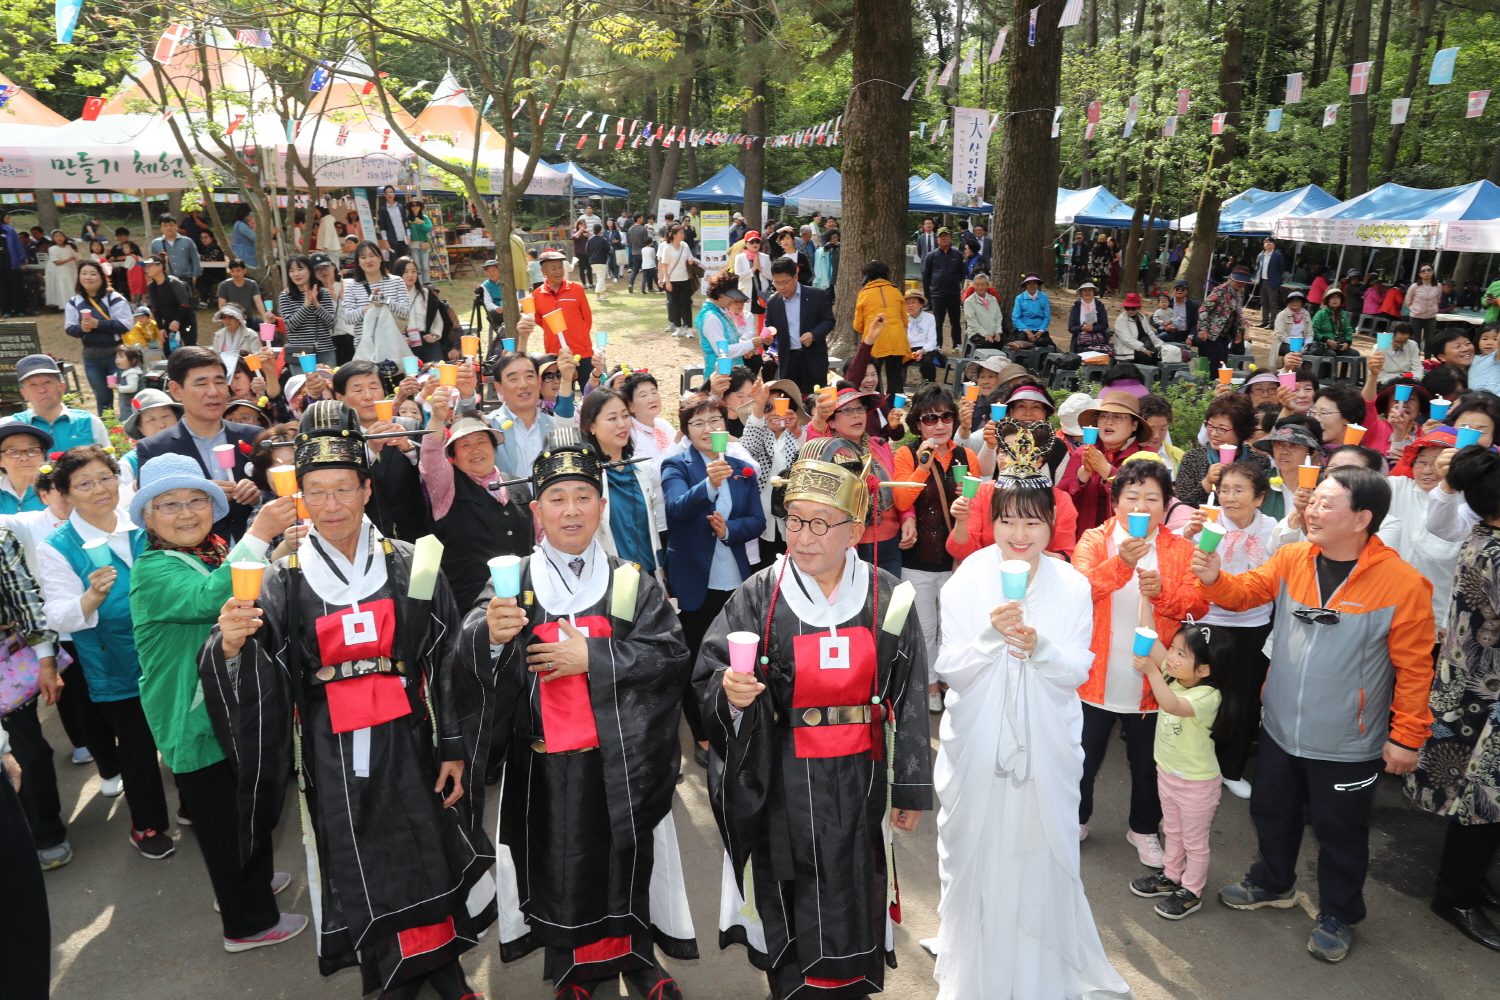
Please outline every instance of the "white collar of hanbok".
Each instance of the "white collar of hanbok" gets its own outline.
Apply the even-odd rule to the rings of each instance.
[[[817,629],[832,629],[856,616],[866,601],[869,581],[870,565],[857,557],[853,548],[846,551],[846,560],[842,578],[831,603],[823,593],[816,579],[802,572],[792,560],[781,593],[790,608],[800,621]],[[785,561],[790,556],[783,554],[778,561]]]
[[[337,606],[353,606],[381,588],[387,582],[387,564],[382,552],[377,551],[378,543],[383,537],[368,517],[363,517],[354,558],[349,560],[330,542],[321,538],[315,526],[309,529],[306,544],[299,547],[299,562],[309,586],[326,603]]]
[[[584,565],[580,576],[574,575],[568,564],[575,557],[559,551],[544,539],[534,550],[530,562],[532,586],[537,600],[545,611],[551,615],[571,617],[599,602],[604,597],[609,585],[608,558],[596,536],[581,555]]]

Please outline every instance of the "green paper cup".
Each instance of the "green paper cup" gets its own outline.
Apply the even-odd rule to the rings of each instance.
[[[1199,536],[1198,543],[1198,548],[1204,552],[1213,553],[1217,548],[1224,538],[1226,531],[1218,522],[1206,522]]]
[[[728,431],[713,431],[711,434],[711,448],[717,454],[723,454],[727,451],[728,441]]]
[[[962,495],[966,498],[970,499],[974,498],[981,483],[981,479],[971,476],[965,476],[962,482]]]

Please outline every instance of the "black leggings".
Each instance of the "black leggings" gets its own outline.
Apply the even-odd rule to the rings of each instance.
[[[695,656],[710,626],[734,592],[720,590],[706,589],[702,606],[691,611],[680,611],[678,617],[683,629],[684,637],[687,647]],[[702,743],[708,739],[702,720],[701,713],[691,682],[684,687],[682,703],[683,712],[695,741]]]
[[[890,355],[875,359],[877,369],[881,374],[885,390],[888,395],[904,392],[905,374],[905,360],[903,355]]]
[[[1162,817],[1154,756],[1156,713],[1116,713],[1084,702],[1083,709],[1082,745],[1085,755],[1081,792],[1079,820],[1082,825],[1088,823],[1093,810],[1093,794],[1095,779],[1103,761],[1116,720],[1120,721],[1125,736],[1131,779],[1129,829],[1139,834],[1156,834]]]
[[[668,318],[670,323],[678,327],[692,327],[694,323],[692,310],[693,284],[691,279],[672,281],[672,286],[667,292]]]
[[[1438,900],[1465,909],[1480,907],[1487,872],[1500,848],[1500,823],[1463,824],[1451,819],[1445,835],[1437,876],[1436,895]]]
[[[1262,650],[1272,623],[1262,625],[1245,627],[1220,626],[1233,641],[1224,647],[1230,651],[1231,659],[1223,683],[1232,684],[1235,708],[1224,737],[1216,742],[1216,754],[1222,776],[1230,781],[1242,779],[1251,746],[1259,731],[1261,703],[1260,696],[1268,668],[1268,661]]]
[[[40,702],[39,698],[5,716],[4,727],[10,738],[11,749],[22,769],[23,777],[19,798],[39,851],[55,847],[66,841],[66,827],[61,817],[61,806],[52,748],[44,736],[38,714]]]
[[[169,820],[155,741],[137,696],[116,701],[94,702],[99,714],[91,720],[88,745],[98,760],[101,747],[108,754],[116,754],[119,765],[117,773],[124,778],[124,793],[131,815],[131,824],[137,831],[154,830],[160,833],[167,833]]]
[[[237,781],[228,761],[220,761],[207,767],[174,775],[180,799],[193,821],[193,837],[198,843],[219,905],[224,938],[244,938],[254,936],[276,925],[280,917],[270,883],[273,876],[272,849],[268,838],[246,864],[241,864],[239,848],[239,814]]]

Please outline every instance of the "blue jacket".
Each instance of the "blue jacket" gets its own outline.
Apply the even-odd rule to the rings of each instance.
[[[749,464],[730,455],[726,459],[735,473],[725,482],[731,493],[731,510],[726,522],[726,539],[717,539],[707,519],[715,511],[715,498],[709,493],[705,459],[697,448],[690,447],[663,460],[661,474],[668,523],[665,565],[669,581],[680,611],[692,611],[702,606],[705,599],[715,545],[730,545],[743,581],[752,573],[744,544],[764,532],[766,524],[757,477]]]
[[[1050,322],[1050,302],[1046,293],[1039,291],[1034,301],[1024,292],[1017,295],[1014,300],[1011,320],[1016,329],[1026,331],[1048,330]]]
[[[1272,288],[1281,286],[1286,274],[1286,262],[1280,251],[1273,250],[1269,252],[1268,283]],[[1256,282],[1260,280],[1261,268],[1267,257],[1267,252],[1263,250],[1257,256],[1253,270]]]
[[[928,298],[947,298],[958,299],[962,293],[966,267],[961,250],[954,244],[945,255],[940,247],[929,253],[923,261],[923,287]]]

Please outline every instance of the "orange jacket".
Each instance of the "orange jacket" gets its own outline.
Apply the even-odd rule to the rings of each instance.
[[[946,542],[946,551],[958,562],[981,549],[995,542],[993,522],[989,516],[994,488],[994,480],[981,484],[970,504],[971,514],[967,523],[967,540],[959,543],[955,533],[950,533]],[[1045,550],[1058,553],[1071,560],[1076,546],[1077,513],[1070,496],[1054,486],[1055,517],[1052,536]]]
[[[1315,562],[1320,549],[1308,541],[1285,545],[1258,568],[1238,575],[1222,573],[1213,586],[1198,584],[1201,595],[1226,610],[1240,611],[1277,601],[1276,624],[1271,662],[1263,695],[1264,723],[1270,736],[1291,753],[1316,759],[1377,760],[1386,738],[1379,725],[1390,711],[1389,739],[1408,748],[1421,748],[1434,719],[1428,702],[1434,670],[1432,652],[1434,629],[1430,582],[1373,534],[1331,606],[1347,619],[1338,625],[1304,624],[1291,613],[1299,607],[1322,607]]]
[[[896,508],[900,511],[911,509],[924,491],[925,485],[930,476],[931,466],[925,467],[917,465],[913,451],[904,446],[895,450],[893,456],[894,467],[893,474],[895,481],[923,483],[923,487],[911,487],[893,488],[892,492]],[[972,474],[978,475],[978,458],[971,448],[961,447],[951,440],[934,450],[933,459],[946,474],[950,474],[954,462],[965,464]],[[961,484],[954,484],[953,490],[961,489]]]
[[[547,329],[543,317],[554,310],[561,309],[567,326],[563,336],[571,353],[585,358],[593,356],[591,310],[582,284],[564,279],[555,294],[545,282],[531,293],[535,299],[537,327],[544,332],[544,345],[547,353],[561,354],[561,343],[557,335]]]
[[[1103,702],[1111,640],[1112,608],[1111,603],[1114,593],[1123,587],[1134,572],[1118,556],[1109,554],[1107,542],[1116,526],[1116,519],[1112,517],[1102,524],[1083,533],[1074,552],[1073,565],[1090,580],[1094,605],[1094,626],[1091,644],[1094,660],[1088,680],[1077,690],[1082,701],[1098,704]],[[1191,571],[1191,561],[1195,546],[1184,538],[1159,528],[1156,533],[1156,552],[1162,591],[1152,600],[1155,629],[1163,645],[1170,645],[1183,620],[1189,616],[1200,617],[1208,612],[1209,601],[1199,593],[1199,583]],[[1146,711],[1158,708],[1147,679],[1142,677],[1141,710]]]

